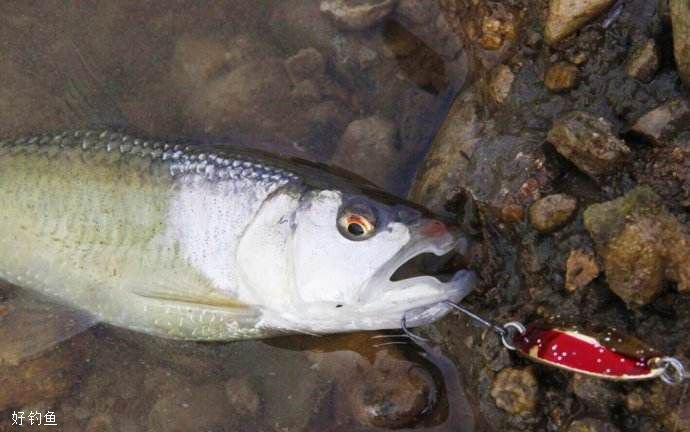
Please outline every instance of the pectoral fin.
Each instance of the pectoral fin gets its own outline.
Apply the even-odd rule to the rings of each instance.
[[[97,323],[93,317],[65,306],[39,300],[25,294],[20,295],[0,304],[0,364],[16,365],[29,358],[33,357],[86,330]]]
[[[137,288],[131,290],[136,294],[142,297],[161,300],[210,306],[226,308],[236,308],[240,309],[249,307],[235,298],[218,290],[208,289],[201,291],[192,291],[176,289],[171,289],[167,286],[162,286],[158,283],[152,286]]]

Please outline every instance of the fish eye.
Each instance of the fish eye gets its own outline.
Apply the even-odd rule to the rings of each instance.
[[[376,225],[376,220],[372,210],[367,206],[362,204],[358,204],[349,207],[342,210],[338,220],[338,226],[339,230],[343,236],[353,241],[364,240],[371,237],[375,233]]]

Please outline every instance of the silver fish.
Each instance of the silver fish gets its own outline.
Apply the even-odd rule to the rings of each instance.
[[[119,133],[87,130],[0,142],[0,278],[62,306],[81,312],[83,327],[101,322],[167,338],[195,340],[232,340],[298,332],[319,334],[349,331],[398,328],[405,310],[418,311],[407,320],[411,326],[435,321],[449,311],[443,300],[458,301],[472,289],[474,275],[461,269],[446,283],[426,275],[391,282],[391,276],[406,262],[422,253],[448,254],[463,238],[460,232],[403,201],[398,202],[368,186],[361,186],[312,166],[229,150],[205,152],[192,147],[143,140]]]

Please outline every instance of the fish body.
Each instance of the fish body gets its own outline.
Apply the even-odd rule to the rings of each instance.
[[[290,332],[325,333],[397,327],[405,310],[418,310],[413,320],[422,325],[447,313],[443,300],[459,301],[472,287],[471,273],[459,271],[449,283],[425,276],[393,282],[389,278],[400,265],[423,252],[443,255],[459,242],[460,234],[404,203],[383,203],[331,176],[320,176],[316,168],[305,174],[285,163],[240,152],[205,152],[188,147],[138,139],[121,133],[94,131],[75,131],[0,142],[0,278],[105,323],[163,337],[194,340],[228,340],[265,337]]]

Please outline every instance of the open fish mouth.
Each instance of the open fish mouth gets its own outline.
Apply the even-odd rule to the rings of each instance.
[[[469,240],[456,230],[447,228],[435,229],[438,223],[434,221],[423,221],[411,231],[412,240],[380,269],[369,282],[364,294],[370,298],[376,295],[378,304],[383,300],[389,302],[391,312],[407,316],[410,326],[424,325],[437,319],[450,310],[445,301],[458,302],[471,291],[476,283],[476,275],[466,269],[469,246]]]

